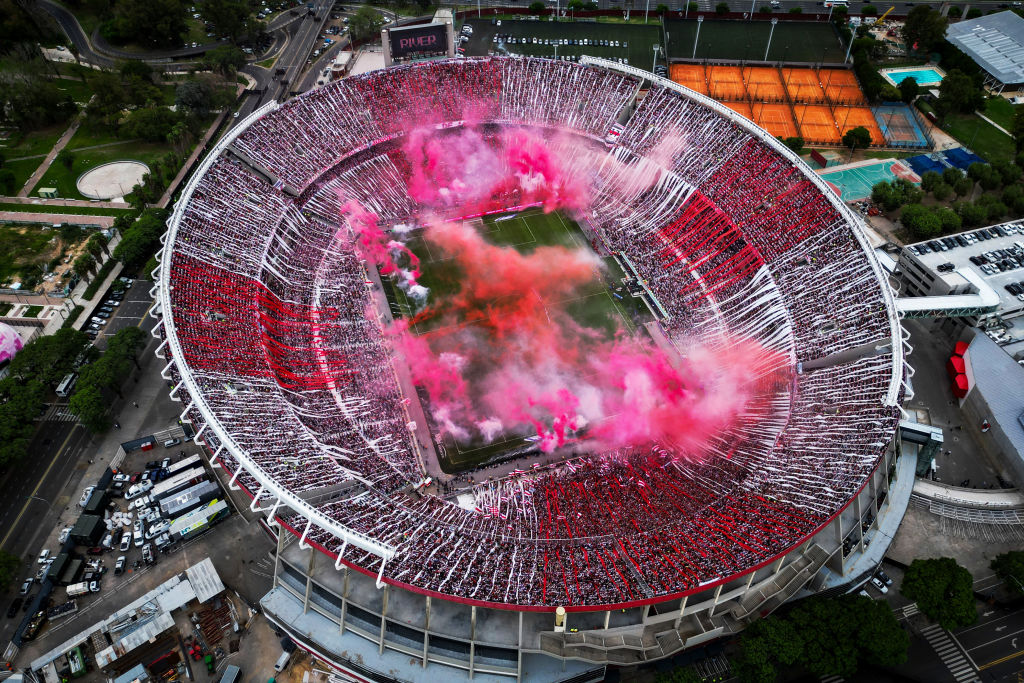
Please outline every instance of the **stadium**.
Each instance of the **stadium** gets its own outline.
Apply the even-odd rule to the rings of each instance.
[[[247,499],[277,543],[274,588],[260,601],[263,613],[300,646],[359,680],[600,680],[607,665],[627,666],[660,659],[742,629],[795,595],[849,582],[894,497],[907,498],[912,477],[897,475],[897,426],[906,389],[903,340],[891,290],[851,211],[790,151],[737,113],[671,81],[612,61],[486,57],[413,63],[340,80],[284,103],[264,106],[225,136],[197,170],[174,209],[157,271],[165,377],[213,463]]]

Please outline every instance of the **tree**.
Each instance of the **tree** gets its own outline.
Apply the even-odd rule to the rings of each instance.
[[[86,279],[95,271],[97,263],[95,257],[89,253],[84,253],[74,260],[73,266],[73,270],[78,277],[82,279]]]
[[[767,14],[767,13],[771,13],[773,11],[770,5],[763,5],[758,8],[758,13]]]
[[[947,73],[939,87],[940,94],[935,106],[937,111],[943,116],[952,113],[970,113],[984,106],[984,93],[975,80],[958,70],[954,69]],[[924,8],[923,4],[915,9]]]
[[[85,115],[91,125],[97,127],[104,126],[115,127],[120,119],[123,111],[130,103],[128,93],[117,75],[109,72],[97,72],[93,79],[92,87],[95,92],[85,109]]]
[[[669,7],[664,4],[658,4],[655,9],[656,15],[663,16],[669,12]]]
[[[28,453],[30,443],[35,431],[35,420],[45,407],[45,400],[48,392],[43,383],[36,377],[25,379],[12,375],[0,381],[0,465],[4,465],[22,460]],[[36,342],[32,342],[24,348],[28,349]]]
[[[920,186],[923,191],[927,192],[931,192],[935,186],[942,182],[942,175],[934,171],[927,171],[921,175],[921,179]]]
[[[912,103],[919,93],[919,86],[915,77],[903,78],[898,87],[901,94],[902,101],[908,104]]]
[[[990,567],[1006,584],[1011,590],[1024,596],[1024,551],[1011,551],[999,555],[990,562]]]
[[[944,182],[939,182],[932,188],[932,194],[935,199],[939,201],[943,201],[951,195],[953,191],[952,187]]]
[[[1000,181],[1002,186],[1007,186],[1015,184],[1021,177],[1022,172],[1021,168],[1007,161],[997,160],[991,164],[992,171],[999,176]]]
[[[781,140],[784,145],[793,151],[799,153],[803,149],[805,142],[803,138],[799,136],[787,137]]]
[[[957,205],[956,210],[964,227],[976,227],[987,221],[988,212],[984,206],[969,202],[964,202]]]
[[[927,239],[940,235],[942,230],[942,224],[940,219],[930,208],[917,204],[909,204],[902,209],[901,220],[904,226],[918,239]]]
[[[118,332],[109,340],[106,353],[108,354],[112,353],[116,356],[130,360],[135,365],[136,369],[140,369],[137,359],[137,354],[139,350],[143,349],[148,341],[146,333],[137,327],[131,326],[123,329]]]
[[[937,209],[936,213],[938,216],[942,226],[942,233],[947,234],[959,232],[961,230],[962,224],[960,216],[950,208],[942,207]]]
[[[900,90],[896,86],[886,83],[880,89],[879,95],[882,100],[888,102],[892,102],[901,101],[902,95]]]
[[[99,255],[94,250],[98,249],[100,254],[109,255],[108,241],[102,233],[96,232],[89,239],[86,246],[89,251],[99,258]]]
[[[70,95],[58,89],[55,84],[35,73],[29,72],[20,72],[6,67],[0,75],[0,121],[26,132],[68,121],[77,111],[77,107]]]
[[[123,80],[130,81],[133,79],[152,83],[154,75],[154,70],[147,62],[137,59],[133,60],[127,60],[121,63],[119,67],[119,72]]]
[[[869,4],[862,6],[861,10],[861,14],[865,16],[877,16],[877,10],[876,6]]]
[[[906,18],[902,33],[907,45],[912,49],[923,53],[927,53],[944,40],[948,20],[937,11],[932,9],[926,5],[919,5],[911,9]]]
[[[148,108],[138,109],[132,112],[122,127],[123,134],[130,138],[140,138],[149,142],[165,142],[174,125],[180,120],[181,116],[165,107]]]
[[[947,13],[947,17],[951,19],[957,19],[961,17],[963,13],[961,8],[957,6],[952,6],[954,7],[950,7]]]
[[[6,168],[0,168],[0,193],[7,195],[12,195],[15,191],[17,183],[14,172]]]
[[[957,197],[963,197],[970,193],[974,186],[974,182],[969,178],[964,176],[955,182],[953,186],[954,192]]]
[[[843,144],[851,149],[851,157],[853,151],[859,148],[868,148],[872,142],[871,134],[866,127],[858,126],[848,131],[843,135],[842,140]]]
[[[213,89],[208,83],[198,80],[190,80],[178,85],[175,91],[175,102],[179,107],[183,107],[201,116],[205,116],[213,104]]]
[[[958,168],[954,167],[943,169],[942,176],[942,181],[951,186],[955,185],[963,176],[963,172]]]
[[[187,3],[182,0],[122,0],[115,5],[113,18],[101,27],[101,31],[108,40],[121,43],[136,41],[148,46],[157,47],[173,47],[181,44],[182,36],[188,32]]]
[[[252,13],[247,3],[237,0],[205,0],[196,8],[202,17],[210,26],[210,30],[217,36],[225,37],[236,43],[244,33],[246,18]]]
[[[377,35],[384,21],[380,13],[365,5],[360,7],[355,14],[350,17],[349,29],[351,37],[355,40],[363,40],[371,38]],[[529,8],[532,13],[539,14],[545,10],[545,3],[537,1],[530,4]]]
[[[82,386],[81,382],[69,401],[68,408],[71,413],[75,415],[88,430],[94,433],[101,433],[110,428],[110,420],[107,414],[108,403],[104,398],[99,387],[93,384]]]
[[[89,338],[83,333],[73,329],[61,329],[54,334],[38,338],[26,345],[11,361],[9,366],[11,375],[23,383],[35,380],[50,388],[55,388],[63,377],[74,370],[76,358],[89,346]]]
[[[932,559],[915,559],[905,573],[900,592],[907,598],[916,602],[921,612],[948,631],[975,623],[977,615],[973,593],[973,580],[970,573],[951,557]]]
[[[113,256],[122,262],[127,270],[135,270],[144,263],[159,248],[159,240],[165,229],[164,221],[165,217],[164,212],[157,210],[146,210],[132,226],[122,232],[122,239],[114,250]]]
[[[982,10],[977,7],[971,7],[967,12],[965,18],[969,20],[975,18],[982,16],[983,14]]]
[[[655,675],[654,683],[703,683],[704,678],[698,674],[692,667],[679,667],[668,673],[659,673]]]
[[[719,2],[721,3],[716,4],[715,9],[716,14],[721,15],[726,15],[729,11],[729,7],[728,3],[724,2]]]
[[[228,78],[233,78],[237,71],[246,64],[246,56],[239,48],[233,45],[222,45],[206,53],[206,58],[217,72]]]
[[[71,150],[64,148],[56,155],[56,161],[70,170],[75,162],[75,155]]]
[[[5,551],[0,551],[0,590],[5,591],[9,589],[17,578],[21,570],[22,564],[20,558],[17,556]]]

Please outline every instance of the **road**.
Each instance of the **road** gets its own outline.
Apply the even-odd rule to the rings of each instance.
[[[983,681],[1017,681],[1019,675],[1024,675],[1024,608],[1015,609],[983,606],[979,614],[979,621],[975,625],[955,631],[954,635],[978,668]]]

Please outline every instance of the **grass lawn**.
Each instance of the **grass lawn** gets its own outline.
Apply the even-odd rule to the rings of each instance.
[[[262,60],[264,61],[257,62],[257,66],[268,69],[272,67],[277,60],[277,56]]]
[[[9,161],[5,163],[4,167],[11,170],[15,174],[16,183],[14,191],[12,194],[16,195],[22,188],[32,174],[46,157],[41,156],[33,158],[14,162]]]
[[[1016,109],[1009,101],[1001,97],[990,97],[986,102],[985,115],[994,122],[1007,130],[1012,130],[1013,120]]]
[[[42,229],[38,226],[12,225],[0,225],[0,285],[4,286],[14,277],[23,277],[30,271],[40,272],[39,268],[52,258],[60,241],[58,232]]]
[[[0,146],[0,150],[8,161],[22,157],[46,155],[60,137],[67,129],[70,123],[66,123],[41,129],[22,135],[15,132],[9,140],[3,142],[4,146]]]
[[[595,270],[593,279],[577,288],[567,300],[545,300],[536,290],[522,295],[540,297],[540,302],[548,312],[564,311],[581,327],[591,330],[597,337],[612,340],[619,330],[637,333],[632,314],[647,311],[630,297],[613,297],[611,289],[623,275],[613,259],[605,259],[606,271]],[[576,222],[558,212],[549,214],[533,209],[511,216],[488,216],[472,224],[491,244],[513,248],[523,254],[542,246],[555,245],[589,250],[588,241]],[[442,468],[448,473],[474,468],[491,459],[503,457],[531,447],[523,438],[535,433],[529,426],[511,427],[491,443],[477,439],[459,443],[450,436],[443,437],[440,451]],[[408,242],[409,248],[421,259],[422,273],[419,282],[430,290],[426,303],[428,307],[459,293],[462,287],[462,272],[457,263],[417,235]],[[455,320],[443,314],[421,317],[410,326],[414,334],[443,342],[452,329],[485,324],[481,318]],[[408,319],[420,307],[385,278],[385,289],[393,311]]]
[[[169,145],[137,142],[127,146],[117,145],[86,150],[76,153],[74,163],[70,169],[55,161],[33,190],[32,195],[40,187],[57,187],[58,197],[73,199],[89,199],[77,192],[76,181],[80,175],[90,169],[103,163],[120,160],[135,160],[151,165],[172,150]],[[125,188],[126,192],[131,188]]]
[[[88,82],[66,78],[53,79],[52,83],[57,86],[60,90],[69,93],[76,103],[87,103],[92,96],[94,91]]]
[[[0,211],[55,214],[85,216],[111,216],[116,217],[122,215],[127,211],[133,210],[126,204],[124,209],[91,206],[87,208],[81,207],[54,205],[10,203],[0,202]]]
[[[28,307],[23,314],[23,317],[32,318],[36,318],[42,310],[43,306],[34,305]]]
[[[965,146],[975,152],[989,162],[1001,160],[1012,161],[1014,154],[1014,145],[1012,139],[990,124],[984,121],[975,114],[952,114],[946,117],[942,128]]]
[[[864,150],[860,152],[864,158],[871,159],[880,159],[895,158],[899,159],[912,157],[922,153],[919,151],[909,152],[874,150]]]

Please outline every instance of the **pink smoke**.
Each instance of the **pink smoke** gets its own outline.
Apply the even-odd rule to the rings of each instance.
[[[420,259],[400,241],[390,239],[378,225],[379,217],[354,200],[345,201],[339,196],[342,201],[340,212],[347,220],[354,233],[357,250],[361,257],[379,268],[381,275],[390,275],[402,272],[408,285],[415,285],[420,275]],[[400,269],[395,259],[398,254],[403,254],[408,258],[410,265],[408,269]]]
[[[531,428],[545,453],[584,437],[608,448],[662,441],[692,454],[741,415],[765,390],[755,372],[757,355],[769,353],[753,343],[737,341],[726,353],[691,349],[688,359],[670,358],[652,344],[622,333],[610,341],[603,333],[579,326],[566,310],[582,286],[595,282],[600,276],[601,262],[588,250],[544,246],[528,254],[490,244],[466,224],[443,223],[429,227],[424,235],[434,253],[441,252],[459,267],[461,289],[442,301],[435,301],[419,318],[441,316],[443,325],[438,331],[418,338],[401,326],[395,329],[395,345],[408,363],[416,383],[427,391],[438,426],[458,438],[469,436],[490,440],[500,431]]]

